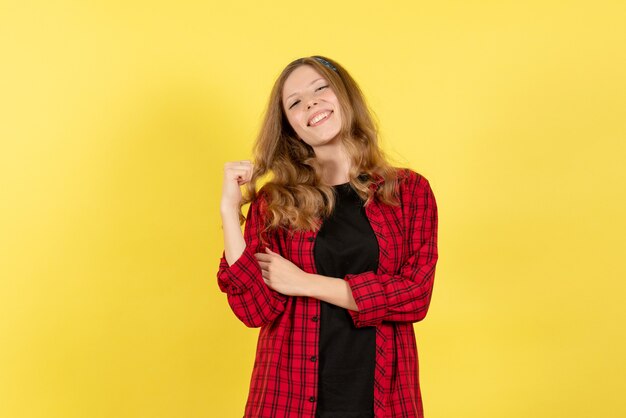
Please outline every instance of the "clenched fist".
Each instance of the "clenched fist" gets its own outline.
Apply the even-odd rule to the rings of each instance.
[[[222,193],[221,202],[221,210],[223,211],[238,210],[242,199],[242,193],[240,187],[251,180],[254,165],[248,160],[241,160],[243,161],[226,162],[224,165],[224,172]]]

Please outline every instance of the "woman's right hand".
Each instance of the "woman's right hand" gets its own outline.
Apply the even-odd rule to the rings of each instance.
[[[242,195],[240,187],[250,181],[252,174],[254,165],[248,160],[241,160],[243,161],[226,162],[224,165],[224,172],[222,193],[221,202],[221,212],[234,210],[238,211],[242,199]]]

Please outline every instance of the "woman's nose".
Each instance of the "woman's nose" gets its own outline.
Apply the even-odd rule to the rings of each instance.
[[[308,104],[307,109],[310,109],[313,105],[317,105],[318,103],[319,102],[315,99],[311,100],[310,100]]]

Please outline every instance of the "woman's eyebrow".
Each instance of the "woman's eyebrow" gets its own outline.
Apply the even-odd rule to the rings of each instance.
[[[324,80],[324,78],[319,78],[315,80],[310,83],[309,86],[314,84],[316,82],[320,80]],[[298,93],[296,92],[291,94],[285,98],[285,101],[291,97],[292,96],[296,95]]]

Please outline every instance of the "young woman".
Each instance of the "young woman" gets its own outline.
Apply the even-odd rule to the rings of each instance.
[[[411,169],[391,167],[378,145],[376,129],[359,87],[343,67],[329,58],[314,56],[295,60],[282,71],[272,90],[266,115],[254,148],[254,164],[248,160],[225,163],[221,209],[224,237],[224,250],[217,275],[219,285],[235,315],[248,327],[261,327],[245,414],[249,418],[386,418],[423,417],[418,377],[418,363],[413,324],[425,317],[430,302],[437,259],[437,206],[428,180]],[[256,192],[256,179],[271,172],[272,178]],[[242,215],[241,206],[250,203],[246,219]],[[248,197],[241,195],[241,185],[246,185]],[[243,236],[240,225],[246,220]]]

